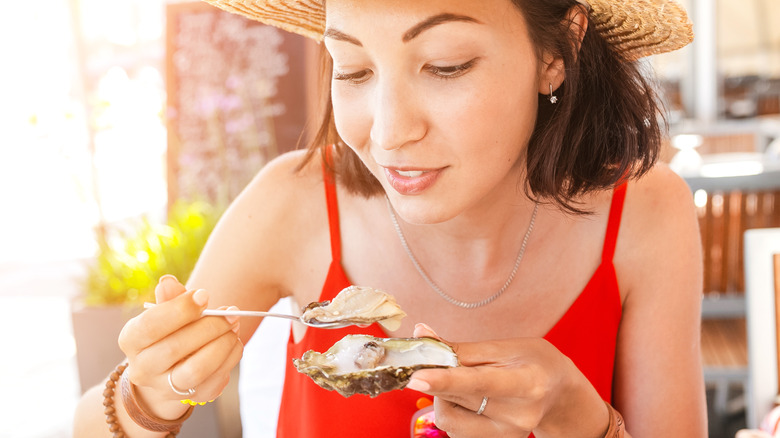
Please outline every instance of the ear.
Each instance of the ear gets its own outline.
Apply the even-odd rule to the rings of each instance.
[[[550,84],[554,91],[558,89],[565,79],[565,65],[562,57],[545,52],[543,57],[540,75],[539,94],[550,94]],[[563,24],[568,24],[568,30],[574,38],[576,45],[576,53],[578,53],[585,35],[588,28],[588,10],[582,5],[574,5],[568,12]]]

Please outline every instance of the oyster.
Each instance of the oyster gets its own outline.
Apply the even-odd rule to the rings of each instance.
[[[301,359],[294,359],[293,363],[298,371],[309,376],[320,386],[329,390],[334,390],[346,397],[356,394],[364,394],[373,397],[385,392],[405,387],[414,371],[425,368],[445,368],[458,366],[458,359],[451,347],[444,343],[432,338],[378,338],[366,335],[347,335],[322,354],[311,350],[304,353]]]
[[[351,286],[342,290],[332,301],[316,302],[310,304],[304,309],[301,319],[308,324],[337,322],[358,325],[369,325],[373,322],[377,322],[389,331],[395,331],[400,327],[402,318],[407,314],[400,309],[393,296],[379,290],[368,287]]]

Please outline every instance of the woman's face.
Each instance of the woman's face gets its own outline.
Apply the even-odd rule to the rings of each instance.
[[[343,141],[353,149],[381,183],[400,215],[407,221],[418,223],[437,223],[473,209],[481,209],[518,194],[522,173],[519,158],[531,135],[537,110],[537,94],[548,86],[539,82],[541,67],[527,33],[523,17],[510,0],[327,0],[325,44],[333,59],[332,98],[336,127]]]

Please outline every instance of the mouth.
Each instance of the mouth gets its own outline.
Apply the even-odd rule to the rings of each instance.
[[[386,179],[390,185],[394,189],[401,195],[415,195],[423,192],[433,186],[443,172],[445,168],[433,169],[419,169],[384,167],[384,171]]]
[[[414,170],[408,171],[396,170],[395,172],[402,177],[409,178],[416,178],[421,176],[427,171],[419,170]]]

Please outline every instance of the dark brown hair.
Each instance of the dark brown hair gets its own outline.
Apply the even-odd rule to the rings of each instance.
[[[511,0],[524,16],[530,37],[537,51],[538,60],[544,52],[562,58],[565,66],[565,81],[555,92],[559,103],[552,105],[546,95],[540,95],[535,127],[525,152],[526,174],[525,189],[527,196],[555,203],[564,210],[574,213],[589,213],[577,202],[581,195],[594,191],[610,189],[626,179],[639,177],[651,169],[658,157],[661,144],[663,113],[652,84],[642,73],[639,62],[628,62],[606,42],[591,23],[581,43],[566,14],[575,7],[585,10],[574,0]],[[327,166],[350,191],[369,197],[382,192],[382,187],[353,151],[343,144],[335,129],[330,93],[330,77],[332,73],[332,60],[323,49],[322,84],[325,99],[320,128],[309,147],[307,162],[320,150],[324,158],[326,145],[335,144],[335,152]]]

